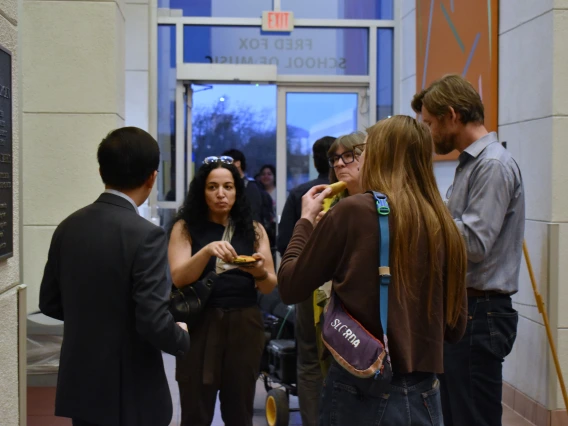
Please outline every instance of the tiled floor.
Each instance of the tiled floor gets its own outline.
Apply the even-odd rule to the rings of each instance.
[[[54,388],[28,388],[28,426],[71,426],[71,422],[67,419],[53,417],[55,395]],[[164,360],[173,400],[174,406],[174,414],[170,426],[179,426],[180,415],[179,400],[179,394],[174,375],[174,368],[175,362],[174,358],[168,355],[164,355]],[[265,426],[266,422],[264,414],[264,404],[266,393],[263,384],[259,381],[257,384],[257,392],[255,400],[255,415],[253,421],[253,426]],[[526,421],[504,405],[503,422],[503,426],[533,426],[533,424]],[[301,420],[298,412],[292,412],[290,418],[289,426],[301,426]],[[223,426],[218,405],[212,426]],[[298,407],[297,398],[291,396],[291,409]]]

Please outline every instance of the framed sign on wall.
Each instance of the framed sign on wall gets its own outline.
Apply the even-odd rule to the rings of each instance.
[[[0,45],[0,260],[8,258],[13,255],[13,171],[12,130],[12,60],[11,53]]]

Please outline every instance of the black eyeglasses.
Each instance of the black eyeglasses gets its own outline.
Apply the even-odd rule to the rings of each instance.
[[[234,159],[232,157],[228,156],[219,156],[221,157],[213,156],[208,156],[210,157],[206,157],[203,161],[203,164],[210,164],[216,162],[220,162],[226,164],[232,164],[234,163]]]
[[[354,152],[351,150],[338,155],[333,155],[328,157],[329,166],[332,168],[335,168],[340,159],[342,160],[345,165],[352,163],[355,161],[355,156]]]
[[[366,142],[361,144],[354,145],[352,150],[344,152],[340,155],[333,155],[328,157],[328,161],[331,168],[335,168],[335,166],[338,162],[340,158],[345,165],[355,162],[354,161],[365,149]],[[360,153],[355,153],[356,150],[360,151]]]

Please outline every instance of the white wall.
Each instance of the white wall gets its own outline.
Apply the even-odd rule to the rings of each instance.
[[[568,32],[568,12],[565,1],[558,0],[514,2],[510,0],[500,0],[499,53],[499,130],[501,138],[507,142],[522,171],[526,190],[526,238],[537,280],[546,305],[558,346],[560,359],[564,372],[568,371],[568,288],[566,281],[568,270],[565,260],[568,253],[568,198],[566,188],[568,169],[565,165],[568,149],[565,140],[568,129],[568,75],[568,48],[565,42]],[[514,298],[515,307],[520,314],[517,342],[512,354],[505,363],[504,375],[507,381],[527,395],[552,409],[563,408],[563,404],[548,347],[543,322],[535,306],[535,302],[525,265],[523,265],[519,293]]]
[[[20,55],[18,37],[19,19],[18,10],[19,4],[18,0],[7,0],[0,3],[0,45],[10,51],[12,56],[12,101],[13,183],[13,226],[14,256],[9,259],[0,261],[0,366],[0,424],[8,426],[15,426],[19,424],[20,418],[19,412],[18,337],[19,328],[18,315],[18,289],[14,286],[20,282],[20,189],[19,168],[20,156],[20,133],[19,118],[20,114],[19,65],[19,59]]]
[[[124,11],[126,24],[126,61],[125,65],[126,71],[125,102],[125,125],[138,127],[148,131],[149,80],[149,12],[150,14],[148,0],[126,0]]]
[[[23,205],[23,231],[24,281],[28,286],[28,312],[38,311],[39,289],[51,237],[56,226],[72,212],[94,201],[104,188],[100,179],[96,157],[97,146],[108,132],[124,125],[124,88],[125,82],[124,15],[125,5],[120,1],[73,1],[25,0],[23,5],[22,60],[23,95],[23,134],[26,141],[22,151],[26,195]]]

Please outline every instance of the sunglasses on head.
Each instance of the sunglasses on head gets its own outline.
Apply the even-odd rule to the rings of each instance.
[[[221,157],[213,156],[208,156],[210,157],[206,157],[203,161],[203,164],[210,164],[216,162],[220,162],[226,164],[233,164],[234,160],[232,157],[228,156],[219,156]]]

